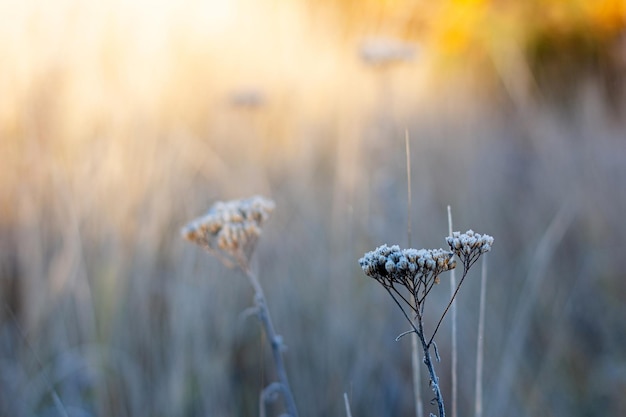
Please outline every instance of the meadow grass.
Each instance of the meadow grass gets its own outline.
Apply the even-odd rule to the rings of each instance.
[[[610,72],[619,70],[600,57],[573,80],[558,78],[560,95],[552,95],[550,74],[570,73],[567,55],[533,78],[538,63],[499,56],[500,78],[469,64],[486,56],[433,63],[428,49],[418,49],[414,59],[383,70],[363,64],[358,53],[364,35],[386,31],[372,19],[365,25],[329,25],[324,13],[300,1],[284,8],[255,3],[241,15],[197,1],[178,6],[163,2],[120,8],[117,3],[65,2],[45,7],[35,2],[2,5],[0,60],[8,64],[0,77],[0,301],[0,416],[59,415],[59,401],[68,415],[165,416],[247,416],[259,413],[259,392],[273,381],[271,349],[257,323],[240,315],[251,304],[248,283],[236,272],[178,239],[179,227],[218,201],[259,193],[270,196],[278,207],[250,266],[261,277],[275,326],[286,339],[285,365],[300,414],[316,416],[346,415],[346,397],[354,417],[414,414],[410,345],[393,341],[405,328],[401,314],[354,262],[372,248],[401,239],[406,234],[405,130],[411,133],[413,247],[439,246],[448,204],[454,208],[456,229],[487,230],[499,239],[489,259],[489,278],[484,309],[483,416],[575,415],[621,415],[626,413],[623,347],[625,336],[621,254],[624,250],[626,154],[623,93]],[[470,274],[458,299],[458,415],[473,411],[481,276]],[[451,399],[449,322],[438,332],[442,397]],[[449,298],[448,291],[433,292],[431,306],[440,308],[425,323],[433,329]],[[425,380],[421,391],[427,408],[432,397]]]

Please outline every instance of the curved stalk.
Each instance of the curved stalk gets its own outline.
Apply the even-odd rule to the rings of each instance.
[[[257,277],[245,266],[241,266],[242,269],[249,280],[255,292],[255,303],[258,310],[258,316],[262,323],[270,343],[276,371],[279,382],[282,389],[285,404],[288,414],[292,417],[298,417],[298,413],[289,383],[282,355],[282,339],[275,331],[267,305],[263,290]]]

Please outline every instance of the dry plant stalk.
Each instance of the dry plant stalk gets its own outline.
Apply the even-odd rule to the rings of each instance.
[[[402,249],[396,245],[392,246],[382,245],[375,250],[367,253],[359,261],[364,272],[383,286],[403,313],[412,329],[399,335],[396,340],[408,334],[415,333],[421,342],[425,364],[429,373],[431,387],[435,395],[439,417],[445,417],[444,403],[431,354],[431,346],[438,361],[439,355],[434,338],[444,318],[456,296],[469,270],[481,255],[491,250],[493,236],[477,234],[470,230],[465,233],[455,232],[445,239],[451,251],[440,249]],[[445,310],[441,316],[431,336],[427,338],[424,328],[424,314],[425,302],[435,284],[439,283],[441,274],[456,267],[455,256],[459,259],[464,268],[462,277]],[[410,314],[414,315],[415,320],[411,319]]]
[[[271,200],[258,196],[252,198],[215,203],[205,215],[189,223],[181,232],[184,238],[200,246],[223,262],[226,266],[238,268],[245,274],[254,290],[255,311],[262,323],[271,346],[276,373],[279,381],[270,384],[262,392],[260,396],[260,415],[265,416],[264,406],[275,398],[277,393],[282,393],[288,415],[292,417],[298,417],[298,413],[289,383],[282,355],[284,348],[281,336],[277,334],[274,328],[264,294],[263,290],[257,277],[250,269],[250,258],[261,234],[261,227],[275,208],[275,203]]]
[[[452,396],[451,403],[452,406],[451,417],[458,417],[458,411],[457,407],[458,401],[458,357],[457,334],[457,315],[456,302],[453,302],[451,306],[451,398]],[[448,204],[447,208],[449,236],[453,236],[453,227],[451,207]],[[456,286],[456,271],[453,269],[450,274],[450,286],[451,296],[453,296]]]

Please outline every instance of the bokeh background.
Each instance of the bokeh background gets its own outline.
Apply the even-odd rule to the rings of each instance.
[[[252,304],[252,293],[244,277],[179,238],[179,227],[203,213],[214,201],[263,194],[278,204],[255,253],[254,267],[262,280],[276,327],[289,347],[285,355],[296,401],[303,416],[344,416],[344,391],[355,417],[413,415],[409,340],[393,341],[407,326],[385,291],[360,271],[357,259],[382,243],[407,245],[407,215],[411,215],[413,247],[442,248],[447,230],[446,206],[451,205],[456,230],[472,229],[495,236],[494,250],[488,255],[484,391],[485,416],[626,416],[626,280],[624,261],[626,222],[626,4],[620,0],[385,0],[77,1],[0,1],[0,416],[60,416],[59,401],[69,416],[258,416],[258,393],[273,377],[270,351],[257,321],[241,313]],[[458,300],[459,354],[459,416],[473,415],[480,267],[476,267],[461,289]],[[446,320],[437,340],[442,359],[438,366],[445,399],[450,400],[450,321]],[[450,295],[447,276],[433,294],[427,321],[432,327]],[[405,137],[410,136],[413,204],[408,214]],[[428,413],[431,393],[424,378],[422,389]]]

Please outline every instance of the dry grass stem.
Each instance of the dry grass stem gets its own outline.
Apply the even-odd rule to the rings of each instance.
[[[482,267],[480,291],[479,310],[479,320],[477,336],[476,378],[475,385],[475,417],[482,417],[483,413],[483,405],[482,401],[483,393],[483,370],[484,348],[484,333],[485,311],[486,290],[487,276],[487,258],[486,256],[482,258]]]
[[[344,403],[346,411],[346,417],[352,417],[349,400],[346,392],[343,396],[344,398]]]
[[[451,398],[451,410],[452,417],[457,417],[458,413],[457,406],[458,408],[458,359],[457,336],[457,313],[456,302],[453,301],[451,309]],[[456,271],[452,270],[450,274],[450,284],[451,296],[453,299],[456,286]],[[448,225],[448,231],[450,237],[453,233],[453,227],[451,207],[447,205]]]
[[[421,379],[418,348],[418,336],[413,332],[411,332],[411,354],[412,376],[414,391],[414,403],[416,417],[423,417],[423,404],[421,392]],[[408,247],[412,247],[412,224],[411,220],[412,206],[411,168],[411,155],[408,129],[405,132],[405,146],[407,170],[407,243]],[[411,298],[412,306],[415,307],[413,300]]]

